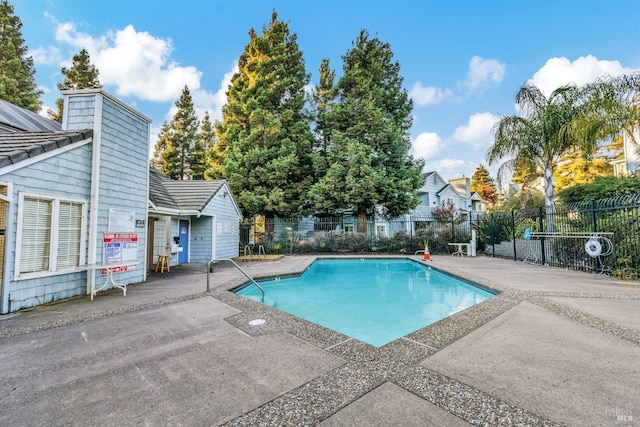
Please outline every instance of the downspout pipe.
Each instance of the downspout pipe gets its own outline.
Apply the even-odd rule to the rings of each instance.
[[[93,133],[91,187],[89,219],[89,227],[88,264],[97,264],[98,229],[99,205],[100,201],[99,192],[100,188],[101,158],[101,147],[103,98],[99,95],[95,95],[95,103],[93,125]],[[96,270],[87,269],[87,294],[90,294],[94,286],[96,278]]]

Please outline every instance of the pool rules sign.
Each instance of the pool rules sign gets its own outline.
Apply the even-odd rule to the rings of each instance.
[[[138,251],[138,233],[130,232],[105,232],[103,235],[103,264],[117,264],[136,260]],[[135,266],[124,266],[113,269],[113,272],[119,272],[126,271],[130,269],[135,269]],[[102,275],[107,274],[103,268]]]

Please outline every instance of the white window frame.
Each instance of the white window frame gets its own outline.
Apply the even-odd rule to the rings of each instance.
[[[88,203],[84,200],[75,199],[63,197],[23,192],[19,192],[18,211],[16,238],[15,265],[14,266],[14,280],[23,280],[62,274],[77,271],[77,266],[85,264],[84,255],[86,251],[86,239]],[[22,245],[24,198],[34,198],[51,201],[51,230],[49,250],[49,267],[47,270],[27,273],[20,273],[20,264]],[[74,266],[60,269],[57,268],[57,258],[59,243],[59,234],[60,202],[68,202],[82,205],[80,230],[81,234],[78,264]]]

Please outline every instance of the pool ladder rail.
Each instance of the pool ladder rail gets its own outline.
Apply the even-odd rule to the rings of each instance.
[[[210,260],[207,266],[207,292],[211,291],[210,290],[210,278],[211,268],[213,263],[223,261],[229,261],[247,278],[261,291],[261,300],[260,302],[264,303],[265,296],[265,292],[262,286],[261,286],[247,273],[234,261],[231,259],[225,258],[227,259],[214,259]]]

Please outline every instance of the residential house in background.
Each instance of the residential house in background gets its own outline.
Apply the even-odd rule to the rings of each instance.
[[[464,177],[448,181],[443,178],[438,172],[432,171],[423,174],[424,184],[416,191],[421,203],[416,208],[407,214],[390,220],[384,219],[380,214],[369,217],[367,221],[367,234],[373,238],[391,237],[400,232],[410,235],[415,235],[428,224],[436,220],[432,212],[435,207],[451,206],[455,219],[476,219],[478,214],[486,211],[486,204],[478,193],[470,193],[470,178]],[[345,210],[328,219],[309,217],[293,223],[288,219],[275,219],[273,230],[273,241],[278,242],[288,242],[292,245],[298,242],[313,238],[324,233],[353,234],[358,230],[357,217],[349,210]],[[247,236],[243,239],[250,244],[259,243],[253,240],[256,230],[248,230]],[[257,233],[262,234],[264,230]]]
[[[461,216],[476,215],[486,210],[486,204],[482,198],[478,193],[472,193],[470,189],[470,178],[463,177],[446,181],[437,171],[432,171],[423,174],[424,182],[423,186],[417,192],[420,199],[420,204],[410,215],[416,217],[432,218],[432,208],[452,206],[455,214]]]
[[[183,181],[173,180],[152,167],[149,170],[149,216],[148,225],[149,241],[147,265],[157,264],[159,256],[164,255],[169,256],[169,266],[187,263],[207,263],[213,259],[237,258],[239,250],[239,225],[242,219],[241,213],[225,180],[201,181]]]
[[[633,135],[627,132],[623,132],[623,152],[612,162],[614,169],[614,175],[617,177],[622,177],[640,172],[640,127],[636,127],[633,132]]]

